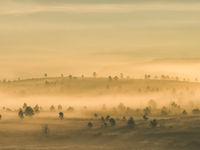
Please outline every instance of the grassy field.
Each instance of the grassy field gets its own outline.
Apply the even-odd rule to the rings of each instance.
[[[22,120],[20,120],[14,112],[12,112],[3,114],[4,118],[0,123],[0,150],[12,150],[16,149],[32,150],[95,150],[156,150],[167,150],[171,149],[176,150],[198,150],[200,145],[200,116],[175,116],[159,118],[158,120],[159,126],[155,128],[149,127],[149,121],[145,121],[142,119],[135,119],[136,124],[134,128],[129,128],[126,121],[120,119],[116,121],[116,125],[113,127],[109,126],[104,128],[100,119],[92,117],[83,117],[85,118],[74,117],[74,118],[66,116],[64,120],[59,120],[56,112],[43,112],[36,116]],[[47,135],[43,131],[43,126],[48,123],[49,131]],[[92,122],[94,126],[91,128],[87,127],[88,122]]]
[[[0,114],[3,116],[0,122],[0,150],[199,150],[200,144],[200,109],[199,98],[200,84],[196,82],[170,80],[146,79],[127,79],[109,80],[106,78],[46,78],[40,79],[33,79],[5,82],[0,82],[1,104]],[[22,121],[18,116],[19,109],[25,101],[32,109],[37,104],[43,107],[40,112],[32,117],[25,117]],[[106,127],[105,122],[101,120],[101,116],[105,117],[108,115],[116,120],[116,126],[111,126],[108,119]],[[58,116],[58,104],[62,105],[62,111],[64,114],[64,119],[60,120]],[[128,120],[130,117],[134,118],[135,123],[133,128],[128,127]],[[150,122],[155,118],[157,122],[156,127],[150,126]],[[55,106],[55,112],[49,109],[51,105]],[[90,128],[87,126],[90,121],[94,126]],[[144,120],[144,114],[147,114],[148,120]],[[45,132],[45,125],[48,125],[48,132]],[[71,106],[74,110],[68,110]],[[93,116],[96,112],[98,116]],[[127,119],[122,119],[124,115]]]

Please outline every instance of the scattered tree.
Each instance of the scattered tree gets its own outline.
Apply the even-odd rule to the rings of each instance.
[[[89,128],[92,128],[93,126],[92,122],[89,122],[88,125]]]
[[[111,126],[115,126],[116,124],[116,122],[114,118],[112,118],[108,121],[110,121]]]
[[[183,110],[182,114],[185,115],[187,115],[187,111],[185,110]]]
[[[51,113],[52,112],[55,111],[55,108],[53,104],[50,108]]]
[[[49,128],[47,124],[42,127],[42,131],[45,135],[49,134]]]
[[[148,118],[146,114],[142,116],[144,117],[143,118],[145,121],[149,119]]]
[[[40,111],[40,109],[38,105],[39,104],[35,105],[34,109],[33,107],[35,113],[39,113]]]
[[[34,110],[31,108],[33,107],[27,106],[24,113],[26,116],[31,117],[34,115]]]
[[[96,78],[97,74],[96,72],[93,72],[93,77]]]
[[[58,110],[61,111],[62,109],[62,105],[59,104],[58,106]]]
[[[110,116],[108,114],[105,119],[107,122],[110,118]]]
[[[22,109],[20,108],[18,112],[18,115],[20,119],[24,119],[24,114]]]
[[[60,120],[63,120],[64,118],[64,113],[63,112],[59,112],[59,116]]]
[[[134,128],[135,126],[135,122],[133,118],[134,117],[130,117],[128,121],[128,125],[130,128]]]
[[[154,128],[157,127],[157,123],[158,124],[156,119],[152,119],[154,120],[150,121],[150,126]]]

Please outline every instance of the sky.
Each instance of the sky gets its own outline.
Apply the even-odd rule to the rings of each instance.
[[[185,63],[187,58],[191,60],[200,58],[200,2],[197,0],[5,0],[0,1],[0,66],[1,70],[0,79],[5,78],[16,78],[20,76],[25,78],[42,76],[46,72],[53,77],[62,73],[80,75],[82,74],[91,75],[94,70],[101,76],[123,72],[131,75],[140,74],[154,70],[154,74],[162,71],[166,73],[177,73],[176,68],[174,69],[168,66],[166,70],[161,69],[150,66],[141,65],[141,63],[149,63],[155,59],[180,59],[184,58]],[[195,76],[200,73],[195,71]],[[184,74],[184,70],[179,72]]]

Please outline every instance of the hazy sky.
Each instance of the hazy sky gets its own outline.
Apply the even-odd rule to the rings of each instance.
[[[37,76],[42,75],[45,71],[53,75],[57,75],[63,72],[66,74],[70,73],[79,74],[84,73],[88,74],[94,70],[100,73],[109,73],[115,70],[127,71],[135,60],[144,61],[156,58],[200,58],[200,4],[199,0],[0,0],[0,58],[1,78],[23,76]],[[125,68],[122,66],[130,66]]]

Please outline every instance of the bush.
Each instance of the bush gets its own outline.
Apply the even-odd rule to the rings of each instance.
[[[24,114],[22,109],[20,107],[18,114],[18,115],[20,119],[24,119]]]
[[[148,118],[147,115],[143,115],[143,118],[145,121],[149,119]]]
[[[36,106],[33,108],[35,113],[39,113],[40,111],[40,109],[38,105],[34,105]]]
[[[150,126],[154,128],[157,127],[157,123],[158,124],[156,119],[155,119],[151,121],[150,122]]]
[[[2,119],[2,115],[0,113],[0,121]]]
[[[62,109],[62,105],[58,105],[58,110],[61,111]]]
[[[90,128],[94,127],[93,126],[93,125],[90,121],[88,124],[89,129]]]
[[[64,118],[64,113],[63,112],[59,112],[59,117],[62,121]]]
[[[101,118],[102,123],[103,122],[105,121],[105,120],[103,116]]]
[[[134,128],[135,126],[135,122],[133,118],[134,117],[130,117],[128,121],[128,125],[130,128]]]
[[[200,114],[200,110],[197,108],[195,109],[193,109],[192,112],[194,114]]]
[[[51,113],[52,112],[55,111],[55,108],[53,104],[50,108]]]
[[[98,115],[97,112],[96,114],[95,112],[94,117],[96,117],[97,119]]]
[[[109,121],[110,117],[108,114],[105,119],[107,121]]]
[[[27,106],[24,113],[26,116],[32,117],[34,114],[34,110],[31,108],[33,107]]]
[[[49,128],[47,124],[43,126],[42,131],[46,136],[49,132]]]
[[[115,126],[116,124],[116,122],[114,118],[112,118],[108,121],[110,121],[111,126]]]
[[[122,118],[123,121],[126,121],[126,117],[124,115]]]
[[[182,114],[185,115],[187,115],[187,111],[185,110],[183,110]]]
[[[74,111],[74,108],[70,106],[71,107],[68,107],[67,111],[72,112]]]

